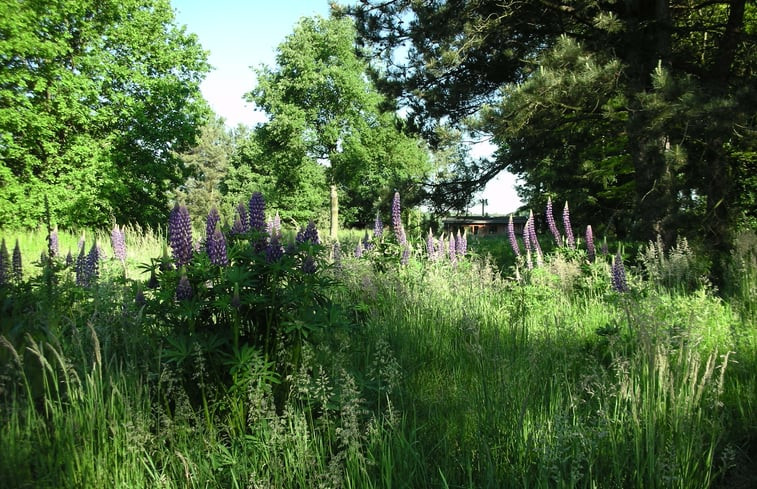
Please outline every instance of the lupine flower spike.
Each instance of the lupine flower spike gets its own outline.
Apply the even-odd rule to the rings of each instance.
[[[364,248],[363,247],[362,241],[359,240],[356,246],[354,253],[354,257],[357,258],[361,258],[363,255]]]
[[[58,229],[56,225],[50,233],[48,239],[48,254],[50,258],[54,258],[59,255],[59,244]]]
[[[508,235],[511,247],[516,257],[519,257],[520,255],[519,245],[518,245],[514,228],[513,216],[510,215],[508,226]]]
[[[249,202],[249,214],[250,230],[253,231],[266,232],[265,207],[265,201],[262,194],[259,192],[254,192]]]
[[[403,266],[408,264],[410,255],[410,250],[409,246],[405,246],[403,250],[403,251],[400,262]]]
[[[17,282],[21,282],[23,279],[22,257],[18,238],[16,240],[12,256],[12,271],[14,278]]]
[[[549,229],[552,234],[553,235],[558,246],[562,245],[562,239],[556,225],[553,212],[553,205],[550,196],[548,199],[546,210],[546,217]]]
[[[177,301],[185,301],[191,299],[193,294],[193,290],[186,273],[182,273],[181,277],[177,286],[175,294]]]
[[[629,291],[629,289],[626,278],[626,274],[622,259],[621,252],[619,248],[612,265],[612,285],[615,290],[620,293],[625,293]]]
[[[284,252],[283,248],[279,240],[279,233],[274,233],[272,234],[266,247],[266,262],[271,263],[278,262],[283,256]]]
[[[528,232],[530,244],[534,251],[536,255],[537,266],[543,266],[543,254],[539,243],[537,237],[535,230],[535,221],[532,210],[529,217],[527,222],[528,226]]]
[[[427,249],[428,259],[432,261],[436,259],[435,252],[433,232],[430,228],[426,244]]]
[[[211,263],[218,266],[227,266],[229,262],[227,254],[227,249],[225,237],[219,228],[216,226],[214,231],[208,242],[208,253]]]
[[[585,235],[586,239],[587,253],[587,257],[590,262],[594,262],[596,255],[592,227],[591,229],[591,225],[587,225]]]
[[[575,241],[571,226],[569,210],[568,202],[566,201],[564,208],[563,215],[563,222],[565,230],[566,235],[566,239],[567,245],[571,248],[575,248]]]
[[[3,238],[0,245],[0,287],[6,286],[10,284],[11,278],[11,260],[10,255],[6,246],[5,238]]]
[[[525,252],[526,264],[528,269],[532,269],[533,267],[531,255],[532,251],[532,246],[530,240],[530,218],[526,222],[523,231],[523,236]]]
[[[370,241],[368,230],[365,230],[364,236],[362,240],[363,244],[365,250],[370,250],[374,247],[373,242]]]
[[[75,280],[77,285],[83,287],[88,287],[89,283],[89,279],[87,271],[87,257],[85,251],[85,247],[81,245],[80,249],[79,254],[76,260],[75,271]]]
[[[126,252],[125,237],[122,229],[115,224],[111,232],[111,243],[114,255],[115,258],[124,263],[126,258]]]
[[[401,217],[400,197],[399,192],[395,192],[392,204],[392,226],[397,240],[399,244],[404,246],[406,243],[406,237],[404,229],[402,224]]]
[[[183,205],[176,204],[170,214],[169,219],[168,233],[169,243],[172,249],[172,253],[177,266],[183,266],[190,262],[193,252],[193,248],[191,228],[191,219],[187,208]]]
[[[383,234],[383,225],[379,212],[377,211],[375,220],[374,225],[373,236],[374,234],[374,239],[377,240],[381,238]]]
[[[210,246],[211,238],[214,234],[216,228],[220,221],[220,216],[217,209],[213,206],[210,210],[206,219],[205,246],[207,254],[210,254]]]
[[[456,253],[459,257],[463,257],[466,252],[467,243],[463,241],[464,232],[462,235],[459,229],[455,241],[456,249]]]

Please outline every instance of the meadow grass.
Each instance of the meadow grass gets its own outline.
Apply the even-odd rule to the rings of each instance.
[[[0,487],[439,487],[584,487],[588,488],[637,487],[668,488],[755,487],[757,477],[753,464],[757,448],[757,325],[753,314],[755,297],[740,290],[752,286],[756,270],[745,251],[733,273],[733,300],[724,301],[705,286],[693,291],[667,289],[631,271],[632,294],[612,292],[607,261],[591,265],[554,253],[542,268],[531,271],[500,267],[501,257],[484,250],[454,266],[425,260],[419,249],[405,268],[352,259],[345,249],[342,263],[331,272],[341,285],[328,293],[343,308],[350,321],[319,333],[303,346],[302,361],[282,380],[290,393],[284,406],[277,405],[269,364],[261,357],[251,357],[247,370],[228,387],[211,384],[202,350],[192,352],[190,385],[175,364],[163,358],[165,347],[138,305],[118,263],[108,261],[99,284],[85,294],[63,275],[51,291],[24,289],[29,305],[0,336],[0,453]],[[162,237],[153,232],[127,231],[128,276],[137,277],[137,264],[162,253]],[[45,236],[25,237],[23,249],[34,255],[34,240]],[[200,402],[189,390],[199,384],[204,394]],[[75,233],[60,239],[62,243],[79,241]]]

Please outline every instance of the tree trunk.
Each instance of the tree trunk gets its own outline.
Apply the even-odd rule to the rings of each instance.
[[[338,241],[338,198],[337,189],[336,185],[331,184],[330,189],[330,238],[335,241]]]

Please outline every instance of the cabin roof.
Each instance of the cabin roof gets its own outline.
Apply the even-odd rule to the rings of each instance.
[[[465,215],[463,216],[449,216],[442,219],[443,223],[446,225],[483,225],[504,224],[508,224],[509,220],[509,216],[485,216]],[[514,223],[525,223],[528,219],[523,216],[513,216]]]

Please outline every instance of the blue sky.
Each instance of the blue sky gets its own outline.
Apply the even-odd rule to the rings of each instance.
[[[326,17],[329,12],[328,0],[172,0],[178,24],[187,26],[187,30],[197,35],[202,46],[209,51],[209,62],[215,69],[206,78],[201,87],[203,94],[217,114],[225,118],[228,126],[240,124],[253,125],[264,120],[264,116],[243,100],[243,94],[255,87],[255,77],[251,67],[257,67],[262,64],[274,65],[275,49],[292,30],[296,22],[303,16],[321,15]]]
[[[186,25],[188,31],[197,35],[201,44],[209,53],[209,62],[214,68],[201,85],[202,93],[214,111],[225,119],[228,126],[233,127],[239,124],[252,126],[265,120],[265,115],[243,100],[243,95],[255,86],[255,76],[251,68],[262,64],[273,65],[275,61],[275,49],[293,29],[300,17],[318,15],[329,16],[329,0],[171,0],[178,25]],[[507,214],[513,212],[521,205],[514,189],[515,177],[504,173],[489,183],[483,194],[475,197],[489,200],[486,213]],[[479,147],[474,149],[475,154],[487,154],[493,148]],[[480,213],[482,207],[478,204],[471,207],[471,213]]]

